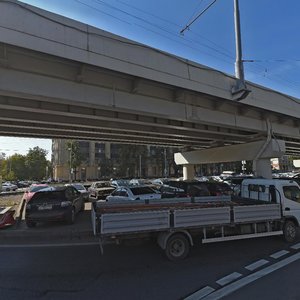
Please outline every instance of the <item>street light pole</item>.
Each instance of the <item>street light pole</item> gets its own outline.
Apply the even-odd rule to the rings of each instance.
[[[244,73],[242,57],[242,51],[241,36],[240,21],[239,4],[238,0],[234,0],[234,10],[235,30],[235,35],[236,49],[236,53],[235,72],[236,78],[244,82]]]
[[[72,145],[68,148],[69,152],[69,181],[71,184],[72,180]]]
[[[246,87],[244,75],[244,71],[242,55],[242,47],[241,36],[240,21],[239,4],[239,0],[234,0],[234,10],[235,30],[235,34],[236,54],[235,69],[236,83],[232,88],[232,95],[236,98],[235,100],[239,101],[247,97],[250,92],[250,90]]]
[[[166,147],[164,150],[164,176],[166,179],[168,174],[167,169],[167,156]]]

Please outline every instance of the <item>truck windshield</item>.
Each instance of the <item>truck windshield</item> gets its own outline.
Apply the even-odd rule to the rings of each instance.
[[[289,199],[297,202],[300,203],[300,191],[298,187],[296,186],[286,186],[284,187],[283,188],[284,196]]]

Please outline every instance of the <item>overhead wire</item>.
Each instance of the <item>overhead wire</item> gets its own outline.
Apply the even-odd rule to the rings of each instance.
[[[264,79],[266,79],[271,82],[276,82],[282,84],[286,84],[292,89],[296,88],[295,92],[299,90],[298,87],[299,83],[291,81],[285,78],[270,73],[265,71],[270,69],[260,63],[272,61],[277,62],[287,62],[291,60],[282,59],[276,60],[255,60],[251,59],[246,61],[252,63],[247,66],[248,71],[259,76]],[[233,53],[227,49],[205,37],[195,32],[189,28],[189,33],[195,36],[207,41],[216,47],[223,50],[223,52],[215,48],[206,45],[207,48],[211,48],[213,51],[217,52],[222,55],[227,57],[234,61],[235,58]],[[121,0],[116,1],[120,3],[135,10],[143,13],[158,19],[162,21],[177,27],[181,27],[180,25],[155,15],[125,2]],[[197,41],[187,39],[185,36],[184,39],[197,44]],[[224,59],[217,58],[220,60],[224,61]],[[298,60],[292,60],[297,62]]]
[[[42,14],[41,14],[35,10],[33,10],[25,4],[14,3],[10,2],[12,1],[2,0],[3,2],[7,2],[11,4],[15,4],[21,6],[26,9],[31,11],[33,13],[58,24],[78,30],[86,33],[87,32],[77,27],[70,25],[66,25],[66,24],[48,17]],[[132,23],[130,23],[120,18],[118,18],[111,14],[106,13],[101,10],[94,7],[95,6],[88,5],[79,0],[73,0],[92,9],[94,9],[98,11],[125,23],[132,25]],[[169,54],[165,52],[158,49],[152,48],[155,51],[173,58],[174,59],[180,60],[185,62],[185,63],[189,64],[188,60],[176,56],[170,55]],[[135,46],[146,48],[148,47],[134,42],[126,41],[122,41],[120,40],[121,43],[131,44]],[[212,71],[223,74],[223,75],[227,76],[229,75],[219,70],[209,69]],[[102,37],[109,39],[114,39],[113,37],[109,37],[104,35]],[[89,34],[94,35],[101,35],[98,33],[94,33],[90,32]],[[228,63],[223,59],[213,56],[216,58],[223,61],[223,62]],[[291,99],[294,100],[294,98],[287,95],[285,95],[286,97]],[[267,78],[261,74],[257,72],[259,76],[260,76]],[[170,22],[167,20],[162,18],[160,18],[166,22]],[[202,69],[201,65],[195,67]],[[117,2],[124,3],[124,2],[120,0],[116,0],[119,1]],[[269,78],[268,78],[267,79],[271,81],[273,80]],[[208,69],[205,67],[203,67],[203,69]],[[280,92],[277,93],[284,95]],[[150,22],[152,26],[154,24]],[[176,24],[176,26],[181,26],[177,24]],[[157,27],[161,29],[159,26]],[[263,66],[259,66],[260,68]],[[155,16],[154,14],[151,15]],[[198,47],[197,50],[199,50]],[[146,13],[148,12],[143,12]]]
[[[176,32],[173,32],[162,27],[141,17],[139,17],[131,13],[129,13],[123,10],[105,2],[106,1],[96,0],[91,0],[93,1],[100,4],[110,7],[110,8],[126,14],[127,15],[133,18],[146,23],[161,30],[179,38]],[[187,39],[185,40],[189,41],[193,43],[196,43],[203,47],[209,48],[211,50],[228,57],[230,58],[228,54],[224,53],[221,51],[211,46],[203,44],[198,41],[195,41],[191,39]],[[139,24],[135,23],[136,26],[140,26]],[[181,26],[177,25],[175,26],[179,26],[179,27]],[[158,34],[157,32],[154,33]],[[143,27],[144,29],[146,28],[144,27]]]

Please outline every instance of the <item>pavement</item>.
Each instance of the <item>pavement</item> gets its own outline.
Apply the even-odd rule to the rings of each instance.
[[[63,222],[38,223],[35,228],[28,228],[25,223],[24,216],[20,214],[21,204],[16,214],[16,218],[17,222],[12,226],[0,230],[0,245],[23,245],[61,243],[81,243],[97,242],[97,238],[93,235],[91,219],[91,203],[85,203],[85,211],[78,213],[74,224],[68,225]]]

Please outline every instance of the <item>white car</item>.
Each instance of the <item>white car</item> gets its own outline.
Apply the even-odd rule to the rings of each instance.
[[[2,192],[6,192],[18,190],[16,189],[18,188],[17,185],[9,183],[10,182],[6,182],[2,184]]]
[[[124,186],[118,188],[108,196],[106,197],[106,201],[109,202],[129,200],[140,200],[157,199],[161,199],[161,193],[157,192],[150,187],[146,186]]]

